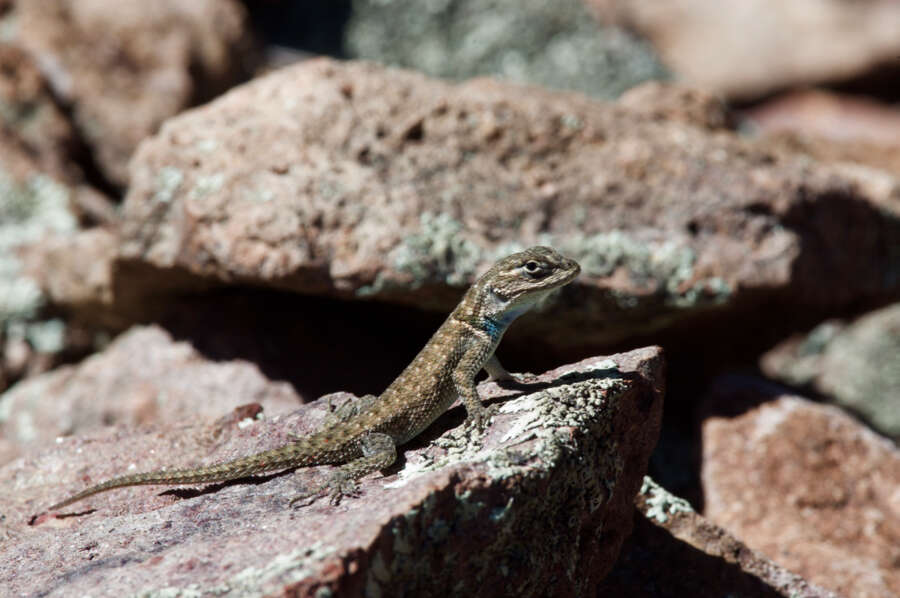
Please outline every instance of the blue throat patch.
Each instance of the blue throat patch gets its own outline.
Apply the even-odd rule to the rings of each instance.
[[[485,317],[483,323],[483,327],[488,333],[493,341],[498,341],[508,327],[515,319],[529,309],[524,306],[522,308],[508,311],[498,318]]]

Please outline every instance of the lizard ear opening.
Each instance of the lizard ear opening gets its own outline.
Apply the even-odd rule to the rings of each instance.
[[[495,288],[492,287],[490,290],[490,297],[492,302],[498,305],[504,305],[509,304],[510,298],[499,291]]]

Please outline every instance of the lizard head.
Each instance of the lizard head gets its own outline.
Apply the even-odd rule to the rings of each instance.
[[[503,324],[508,324],[511,320],[525,312],[553,290],[572,281],[580,272],[580,265],[573,260],[562,255],[553,249],[545,246],[536,246],[503,258],[495,263],[470,289],[467,303],[472,312],[466,315],[470,317],[488,317],[501,320]]]

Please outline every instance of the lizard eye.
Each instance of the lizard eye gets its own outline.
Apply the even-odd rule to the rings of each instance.
[[[541,271],[541,267],[539,263],[533,260],[530,260],[524,264],[524,269],[528,274],[535,275]]]

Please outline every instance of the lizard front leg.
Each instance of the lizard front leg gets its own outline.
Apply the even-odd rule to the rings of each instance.
[[[328,481],[309,491],[302,493],[291,500],[289,504],[291,506],[300,501],[316,497],[324,492],[328,493],[332,504],[339,504],[342,497],[355,495],[358,491],[358,480],[368,474],[388,467],[396,461],[397,452],[396,443],[390,435],[377,432],[370,432],[361,439],[362,456],[341,466],[329,476]]]
[[[534,383],[535,375],[528,373],[513,373],[506,370],[502,365],[495,355],[492,355],[484,365],[483,369],[488,373],[489,380],[498,383],[501,387],[515,389],[527,389]]]
[[[468,421],[478,430],[482,430],[486,428],[493,414],[493,410],[485,407],[478,396],[475,380],[475,375],[487,364],[484,357],[485,352],[489,350],[488,344],[480,341],[474,343],[468,348],[452,373],[452,379],[456,393],[460,396],[467,410]]]
[[[505,381],[512,381],[517,382],[519,381],[515,375],[504,368],[494,353],[484,364],[483,368],[488,374],[490,380],[498,382]]]

